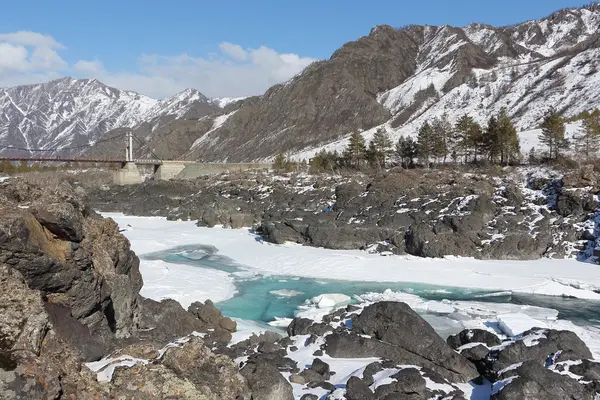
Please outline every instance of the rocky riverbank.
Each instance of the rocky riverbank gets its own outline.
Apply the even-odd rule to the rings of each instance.
[[[317,319],[295,318],[289,326],[286,337],[269,332],[232,343],[235,322],[221,315],[211,302],[193,303],[186,312],[175,300],[154,301],[138,295],[143,282],[139,272],[139,260],[112,220],[99,217],[90,207],[83,191],[68,184],[43,188],[15,179],[0,183],[0,399],[228,399],[243,400],[388,399],[467,399],[474,393],[496,399],[594,399],[600,390],[600,368],[586,344],[572,332],[537,328],[509,337],[496,330],[468,330],[446,339],[439,336],[428,323],[403,302],[384,302],[345,306]],[[326,189],[339,203],[344,196],[341,182],[335,190]],[[148,196],[136,204],[155,204],[160,197]],[[221,219],[223,208],[214,207]]]
[[[395,169],[370,177],[361,175],[345,176],[279,175],[251,173],[205,177],[192,181],[152,181],[132,186],[104,186],[91,193],[92,204],[96,209],[142,216],[162,216],[172,219],[197,220],[200,226],[252,227],[268,241],[275,243],[293,242],[332,249],[363,249],[384,254],[409,254],[422,257],[464,256],[482,259],[526,259],[576,257],[590,259],[596,246],[597,193],[600,188],[593,166],[565,173],[541,168],[508,168],[501,170],[470,173],[448,170],[409,170]]]

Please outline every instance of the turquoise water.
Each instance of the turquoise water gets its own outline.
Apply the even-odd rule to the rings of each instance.
[[[244,267],[227,257],[218,254],[218,249],[209,245],[189,245],[175,248],[143,256],[144,259],[158,259],[173,263],[191,265],[200,268],[209,268],[223,271],[233,274],[238,292],[234,298],[218,303],[218,307],[228,316],[264,322],[272,321],[276,317],[293,317],[297,308],[307,300],[324,293],[341,293],[351,296],[374,292],[382,292],[387,289],[413,294],[427,300],[466,300],[495,303],[525,304],[559,310],[559,318],[568,319],[578,324],[592,325],[600,325],[600,302],[560,297],[500,293],[496,294],[486,291],[455,287],[442,287],[416,283],[339,281],[278,276],[255,276],[248,278],[241,274],[234,274],[245,271]],[[294,296],[283,296],[279,291],[294,291]]]

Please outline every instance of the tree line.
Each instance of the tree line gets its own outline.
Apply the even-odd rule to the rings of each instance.
[[[418,166],[429,167],[436,164],[459,163],[484,163],[505,166],[523,163],[517,131],[507,112],[503,107],[498,114],[492,115],[484,126],[476,122],[473,117],[464,114],[453,125],[445,114],[423,123],[416,133],[416,139],[411,136],[401,136],[395,144],[383,129],[376,130],[368,146],[361,132],[355,132],[350,136],[348,144],[343,152],[322,150],[309,161],[295,162],[287,160],[282,153],[276,157],[274,165],[276,170],[308,170],[312,172],[331,172],[343,168],[360,169],[365,167],[378,168],[399,164],[407,168],[413,168]],[[600,148],[600,111],[585,112],[580,114],[582,128],[570,141],[565,137],[567,120],[552,109],[545,116],[540,126],[541,132],[538,139],[542,148],[540,153],[534,148],[528,156],[528,163],[552,162],[564,157],[567,150],[573,148],[588,162],[595,158]]]

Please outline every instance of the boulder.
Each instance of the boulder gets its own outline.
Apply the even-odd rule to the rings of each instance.
[[[244,378],[239,374],[238,369],[232,360],[226,356],[213,354],[210,349],[204,346],[203,340],[194,336],[190,341],[185,344],[180,348],[171,348],[167,350],[164,356],[163,364],[174,372],[180,377],[184,377],[198,387],[209,387],[211,392],[219,396],[223,399],[243,399],[248,397],[249,389]]]
[[[510,372],[510,376],[503,380],[503,384],[498,392],[492,395],[492,400],[527,400],[550,399],[592,400],[596,397],[594,391],[590,388],[569,377],[553,372],[546,368],[541,363],[534,361],[525,361],[522,365]]]
[[[399,302],[379,302],[365,308],[362,313],[352,318],[352,331],[361,334],[367,335],[388,345],[396,347],[406,352],[417,355],[432,364],[434,368],[429,367],[442,375],[451,376],[457,374],[463,380],[467,381],[474,378],[478,375],[472,364],[465,358],[456,353],[434,330],[429,324],[406,304]]]
[[[466,329],[455,335],[449,336],[446,341],[453,349],[457,349],[462,346],[466,344],[473,343],[482,343],[489,347],[492,347],[500,344],[501,342],[500,338],[495,334],[489,331],[480,329]]]
[[[353,376],[347,381],[346,388],[346,393],[345,395],[347,400],[375,400],[376,398],[374,394],[367,385],[364,381],[357,377]]]
[[[284,378],[275,365],[266,360],[262,359],[255,362],[249,362],[239,371],[246,379],[252,391],[252,400],[294,400],[292,385]]]

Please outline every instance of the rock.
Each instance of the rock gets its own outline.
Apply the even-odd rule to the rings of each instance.
[[[204,303],[199,302],[195,302],[191,304],[188,308],[188,312],[196,316],[205,323],[210,326],[215,327],[219,325],[220,320],[222,316],[221,312],[213,305],[212,301],[208,300]]]
[[[569,368],[569,372],[579,376],[582,376],[584,380],[589,381],[600,381],[600,363],[594,361],[583,359],[580,363],[571,365]]]
[[[417,369],[413,368],[406,368],[391,376],[395,381],[395,382],[378,386],[375,390],[375,398],[379,399],[382,398],[386,398],[395,393],[402,394],[405,396],[416,396],[417,399],[421,399],[429,398],[427,394],[428,390],[427,389],[425,380]]]
[[[44,207],[39,209],[33,209],[32,212],[38,222],[60,239],[80,243],[83,238],[83,223],[84,218],[80,212],[78,212],[72,204],[67,202],[61,202],[52,204],[44,205]]]
[[[304,385],[306,382],[306,380],[301,376],[297,374],[291,374],[289,379],[291,383],[295,383],[297,384]]]
[[[327,332],[334,329],[328,324],[322,323],[313,323],[313,321],[309,319],[301,318],[294,318],[288,327],[287,332],[289,336],[304,335],[310,334],[320,336],[324,335]]]
[[[372,363],[367,365],[364,370],[363,373],[363,380],[368,387],[374,383],[373,376],[374,375],[384,369],[380,362],[374,362]]]
[[[163,364],[172,370],[179,376],[184,377],[199,387],[206,386],[210,388],[211,392],[216,394],[222,398],[234,399],[239,398],[244,399],[249,390],[243,377],[239,374],[236,366],[230,358],[226,356],[213,354],[204,344],[201,338],[194,337],[189,341],[180,348],[174,348],[168,349],[164,356]]]
[[[346,400],[375,400],[376,398],[373,392],[369,388],[366,383],[359,378],[354,376],[347,381],[346,392]]]
[[[316,372],[320,375],[326,380],[329,379],[330,375],[330,369],[329,365],[318,358],[317,358],[315,359],[314,359],[312,364],[311,369],[312,370]]]
[[[363,193],[365,190],[363,186],[356,182],[346,183],[347,184],[338,185],[335,189],[335,193],[336,201],[334,205],[334,211],[340,211],[344,209],[352,199]]]
[[[323,377],[324,376],[318,373],[318,372],[311,369],[306,369],[301,372],[300,373],[299,375],[304,378],[307,383],[321,382],[327,379]]]
[[[302,400],[317,400],[319,399],[318,396],[317,396],[313,394],[305,394],[299,399]]]
[[[378,340],[383,342],[382,345],[373,344],[376,349],[382,349],[389,346],[397,347],[395,353],[402,358],[409,353],[414,355],[408,357],[412,359],[417,355],[433,365],[423,365],[432,369],[451,381],[455,374],[460,376],[457,381],[461,379],[467,381],[479,376],[472,364],[465,358],[454,352],[437,334],[432,327],[406,304],[399,302],[379,302],[365,308],[362,313],[352,318],[352,331],[360,334],[369,335]],[[394,358],[382,354],[381,356],[390,359]],[[328,354],[332,355],[328,346]],[[396,360],[403,363],[403,360]]]
[[[241,369],[240,373],[245,377],[249,384],[252,391],[252,400],[294,400],[292,386],[280,373],[276,366],[265,360],[258,360],[258,362],[249,362]]]
[[[191,313],[185,311],[179,303],[170,299],[166,299],[159,302],[149,299],[142,299],[141,306],[143,313],[143,320],[142,325],[151,332],[151,336],[157,340],[165,340],[169,341],[189,334],[194,331],[201,332],[206,332],[208,328],[206,324]]]
[[[512,378],[503,385],[500,391],[492,396],[492,400],[527,400],[550,399],[570,399],[593,400],[595,396],[593,390],[571,378],[551,371],[538,362],[532,361],[525,361],[522,365],[511,372]]]
[[[233,320],[229,318],[225,317],[219,320],[219,326],[224,329],[230,332],[235,332],[237,329],[237,323]]]
[[[316,350],[313,354],[313,356],[320,357],[324,355],[322,354],[324,354],[322,350],[318,349],[320,350]]]
[[[576,360],[592,358],[592,354],[583,341],[574,333],[570,331],[561,331],[546,329],[535,328],[531,330],[523,333],[523,339],[518,340],[499,350],[493,351],[483,360],[478,364],[478,368],[486,374],[490,379],[494,379],[497,372],[517,363],[527,361],[534,361],[541,364],[545,364],[548,358],[561,352],[560,361],[569,359]]]
[[[466,344],[473,343],[482,343],[489,347],[492,347],[500,344],[501,342],[500,338],[493,333],[486,330],[478,329],[468,329],[462,331],[458,334],[454,335],[448,337],[446,341],[453,349],[457,349],[462,346]]]
[[[40,293],[29,289],[22,275],[17,271],[5,265],[0,264],[0,351],[5,351],[5,362],[8,362],[11,350],[17,348],[24,349],[39,355],[40,348],[48,327],[48,317],[44,309]]]
[[[479,361],[485,358],[489,354],[489,350],[484,344],[479,344],[473,347],[469,347],[460,351],[460,354],[466,358],[470,361],[474,362]]]

